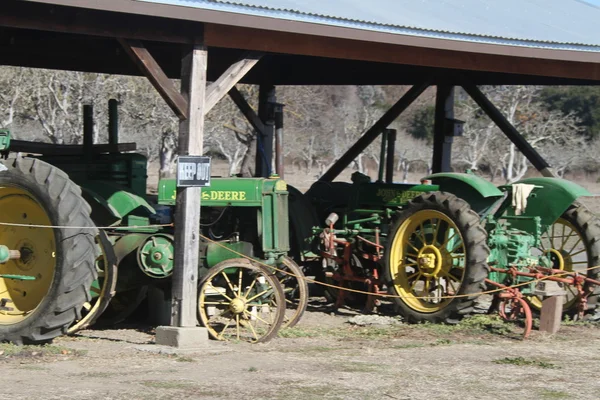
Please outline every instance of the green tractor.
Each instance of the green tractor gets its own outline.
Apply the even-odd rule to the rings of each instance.
[[[0,164],[0,289],[0,341],[19,343],[38,343],[48,341],[62,334],[75,332],[97,322],[114,323],[124,319],[141,303],[150,286],[169,294],[171,276],[174,267],[173,218],[176,188],[174,179],[160,180],[158,195],[147,195],[146,190],[146,159],[140,154],[119,152],[121,148],[134,149],[131,144],[59,146],[11,140],[6,130],[0,136],[6,160]],[[287,193],[285,181],[275,178],[215,178],[202,194],[201,233],[198,298],[198,319],[214,339],[264,342],[275,336],[280,328],[296,324],[306,308],[308,292],[301,270],[289,256]],[[11,157],[8,151],[41,154],[31,157]]]
[[[326,290],[336,307],[359,301],[367,311],[380,303],[380,295],[392,297],[396,309],[408,322],[454,322],[473,311],[476,299],[483,291],[495,294],[494,304],[505,318],[512,318],[523,312],[527,318],[526,335],[531,327],[530,306],[539,310],[542,303],[535,286],[539,280],[554,280],[565,286],[567,292],[564,308],[566,312],[580,316],[596,308],[600,258],[600,221],[576,200],[580,197],[592,195],[583,188],[566,180],[554,178],[529,178],[512,185],[498,187],[470,173],[440,173],[425,177],[420,184],[399,184],[384,180],[382,169],[377,182],[364,175],[355,172],[351,183],[318,181],[303,195],[290,188],[290,208],[295,218],[291,218],[293,249],[292,254],[315,271],[325,282],[352,290]]]

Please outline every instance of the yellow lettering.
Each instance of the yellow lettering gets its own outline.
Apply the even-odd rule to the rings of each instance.
[[[226,192],[225,193],[225,200],[231,200],[231,196],[232,192],[228,191]]]
[[[210,194],[210,199],[213,200],[217,200],[218,198],[218,193],[216,191],[212,191]]]
[[[222,191],[218,191],[218,200],[224,200],[224,192]]]
[[[240,200],[244,201],[245,199],[246,201],[246,193],[244,192],[240,192],[239,194],[240,196]]]
[[[239,200],[238,197],[238,192],[232,192],[232,198],[230,199],[235,200]]]
[[[210,198],[209,192],[203,192],[205,191],[201,192],[201,199],[204,200],[209,200]]]

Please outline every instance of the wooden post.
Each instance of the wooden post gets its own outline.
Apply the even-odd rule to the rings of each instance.
[[[178,188],[175,215],[175,253],[172,289],[172,316],[171,325],[181,327],[194,327],[197,323],[196,311],[197,297],[197,279],[199,255],[200,213],[200,187]],[[186,46],[182,60],[181,83],[181,94],[187,100],[188,106],[187,113],[188,119],[181,121],[179,132],[179,155],[202,155],[207,58],[207,49],[202,45]]]
[[[436,95],[434,132],[433,157],[432,168],[434,173],[451,171],[451,152],[453,137],[447,134],[446,126],[446,120],[454,118],[454,86],[438,85]]]
[[[554,335],[560,328],[562,317],[563,305],[566,292],[557,282],[551,281],[540,281],[536,286],[535,294],[539,296],[543,296],[542,307],[540,315],[540,330]]]
[[[274,121],[271,120],[273,116],[271,111],[272,103],[276,103],[275,91],[275,87],[271,85],[266,85],[260,84],[259,90],[258,115],[264,126],[263,132],[257,132],[257,144],[255,176],[260,177],[268,177],[271,171],[273,155],[274,130]]]

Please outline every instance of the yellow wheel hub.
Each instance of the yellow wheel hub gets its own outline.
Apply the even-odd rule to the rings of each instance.
[[[416,212],[405,220],[398,229],[391,243],[389,265],[393,280],[394,288],[404,303],[414,310],[424,313],[431,313],[441,310],[453,300],[446,297],[457,293],[460,289],[464,273],[465,249],[462,237],[458,228],[452,219],[442,212],[431,210],[422,210]]]
[[[419,270],[423,276],[428,277],[436,277],[439,273],[442,266],[442,256],[440,250],[436,247],[432,245],[426,245],[420,250],[417,258],[418,262],[418,266]]]
[[[246,306],[245,301],[241,298],[234,298],[231,302],[229,306],[230,310],[235,314],[239,314],[243,313],[246,308]]]
[[[0,324],[14,324],[26,319],[38,306],[47,294],[53,282],[56,264],[56,241],[53,229],[0,225],[0,243],[21,252],[21,258],[17,260],[11,260],[4,264],[0,264],[0,274],[22,275],[35,278],[35,280],[24,280],[0,278],[0,299],[4,299],[5,306],[13,310],[7,311],[0,311]],[[28,191],[15,187],[0,187],[0,218],[2,222],[30,225],[52,225],[45,210]]]

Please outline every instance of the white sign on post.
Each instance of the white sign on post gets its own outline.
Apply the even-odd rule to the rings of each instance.
[[[211,162],[210,157],[202,156],[179,156],[177,162],[177,187],[206,187],[210,186],[211,166]]]

